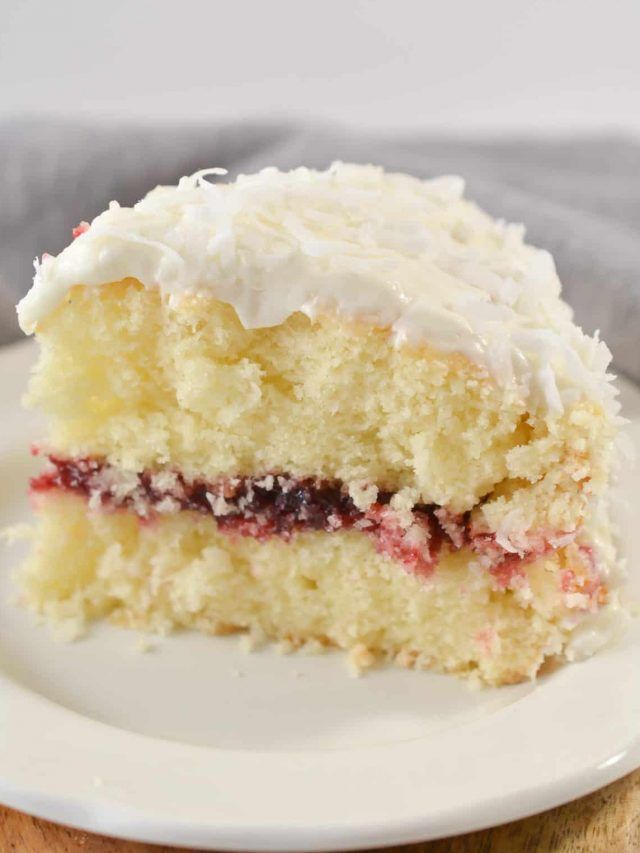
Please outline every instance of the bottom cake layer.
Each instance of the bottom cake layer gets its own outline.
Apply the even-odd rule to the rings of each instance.
[[[178,627],[192,628],[214,634],[240,630],[297,645],[319,643],[350,650],[353,663],[366,666],[382,656],[407,666],[476,675],[487,684],[511,683],[533,677],[546,658],[561,654],[575,626],[598,602],[586,593],[595,582],[575,545],[567,546],[528,564],[516,587],[502,589],[468,549],[442,554],[435,574],[427,579],[403,570],[401,565],[376,551],[371,539],[358,531],[304,532],[287,541],[274,537],[262,542],[248,536],[232,536],[219,530],[214,519],[189,510],[145,521],[126,511],[91,511],[83,498],[56,490],[37,497],[39,521],[34,549],[19,578],[28,605],[60,625],[70,635],[81,632],[92,619],[107,616],[125,626],[164,633]]]

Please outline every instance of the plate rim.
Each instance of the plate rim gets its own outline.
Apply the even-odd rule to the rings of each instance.
[[[461,812],[450,806],[443,815],[426,815],[410,819],[393,817],[335,826],[290,823],[277,827],[262,823],[230,826],[219,823],[188,821],[151,815],[104,795],[99,787],[91,791],[92,796],[66,795],[15,785],[0,768],[0,801],[5,805],[41,819],[118,839],[159,844],[179,845],[187,848],[230,851],[327,851],[356,850],[402,844],[408,844],[465,834],[525,818],[573,801],[617,780],[640,767],[640,733],[618,753],[588,770],[579,769],[550,783],[536,784],[529,789],[513,791],[490,803],[478,802]],[[0,675],[0,716],[8,694],[17,693],[30,704],[53,710],[72,726],[81,719],[91,729],[108,731],[114,736],[143,743],[163,745],[214,755],[219,752],[260,759],[266,755],[260,751],[248,752],[182,744],[121,729],[108,723],[92,720]],[[406,743],[389,745],[375,749],[380,752],[410,746]],[[339,749],[335,754],[354,754],[349,751]],[[299,759],[306,753],[290,753]],[[314,753],[333,754],[319,750]]]
[[[295,851],[303,849],[313,853],[324,851],[356,850],[420,842],[461,835],[529,817],[583,797],[640,768],[640,736],[636,736],[622,752],[585,772],[583,768],[550,783],[534,785],[530,790],[510,792],[489,807],[481,801],[462,813],[452,808],[435,818],[429,815],[408,821],[404,818],[388,818],[342,827],[297,825],[293,823],[277,828],[264,824],[228,826],[148,816],[140,811],[104,797],[94,790],[93,797],[64,796],[15,785],[0,771],[0,800],[4,805],[41,819],[118,839],[159,844],[178,845],[192,849],[235,851]],[[110,724],[92,720],[12,682],[8,692],[16,690],[45,707],[52,706],[72,723],[74,718],[86,719],[90,725],[141,741],[172,743],[162,739],[118,729]],[[9,680],[0,675],[0,714]],[[185,745],[194,750],[215,753],[214,748]],[[237,750],[221,750],[232,754]]]

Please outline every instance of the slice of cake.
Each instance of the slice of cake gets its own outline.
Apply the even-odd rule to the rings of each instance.
[[[42,352],[30,386],[29,401],[47,414],[50,434],[38,450],[48,461],[31,488],[38,521],[34,550],[20,577],[27,604],[73,633],[98,617],[152,632],[191,627],[212,634],[241,630],[293,644],[338,645],[363,667],[382,657],[409,666],[475,675],[490,685],[532,678],[548,657],[574,657],[599,645],[617,606],[610,573],[614,563],[606,504],[617,408],[606,346],[574,326],[549,254],[524,244],[522,228],[495,221],[463,197],[463,182],[451,177],[423,181],[370,166],[336,164],[326,171],[266,169],[228,184],[212,182],[222,170],[208,170],[155,190],[130,210],[112,203],[108,211],[76,229],[70,247],[38,264],[33,288],[17,308],[24,331],[37,334]]]

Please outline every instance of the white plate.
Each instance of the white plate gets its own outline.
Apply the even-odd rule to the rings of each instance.
[[[235,638],[208,638],[187,634],[156,641],[152,652],[140,654],[137,634],[101,626],[85,640],[69,645],[53,643],[48,628],[35,626],[27,614],[9,603],[9,571],[21,556],[18,547],[2,554],[0,621],[0,801],[41,817],[95,831],[134,839],[220,849],[323,850],[378,846],[450,835],[522,817],[584,794],[640,766],[640,626],[636,620],[624,641],[581,664],[567,666],[531,685],[473,692],[454,678],[390,668],[350,680],[341,654],[280,656],[271,649],[248,656]],[[0,526],[28,518],[26,479],[35,464],[25,449],[39,427],[17,404],[34,351],[28,342],[0,352],[1,433],[0,438]],[[626,415],[633,418],[634,441],[640,447],[640,392],[624,386]],[[638,564],[640,537],[628,524],[624,546],[634,569]],[[640,477],[627,472],[621,489],[635,498]]]

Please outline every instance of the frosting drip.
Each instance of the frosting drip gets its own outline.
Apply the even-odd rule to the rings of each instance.
[[[246,328],[274,326],[296,311],[311,317],[331,310],[391,328],[397,342],[426,343],[445,352],[460,352],[485,369],[496,381],[528,399],[531,406],[555,414],[581,397],[595,399],[615,411],[614,391],[606,371],[611,356],[605,344],[584,334],[573,322],[570,308],[560,299],[560,283],[550,254],[523,243],[523,227],[496,221],[463,197],[464,181],[452,176],[423,181],[406,175],[386,173],[379,167],[334,163],[326,172],[300,168],[284,173],[270,167],[227,184],[211,182],[222,170],[206,170],[181,179],[177,186],[156,188],[131,209],[114,203],[88,226],[77,229],[77,239],[56,257],[46,256],[37,264],[33,287],[17,307],[21,326],[29,334],[59,304],[74,285],[96,286],[132,277],[174,299],[184,294],[211,296],[232,304]]]

